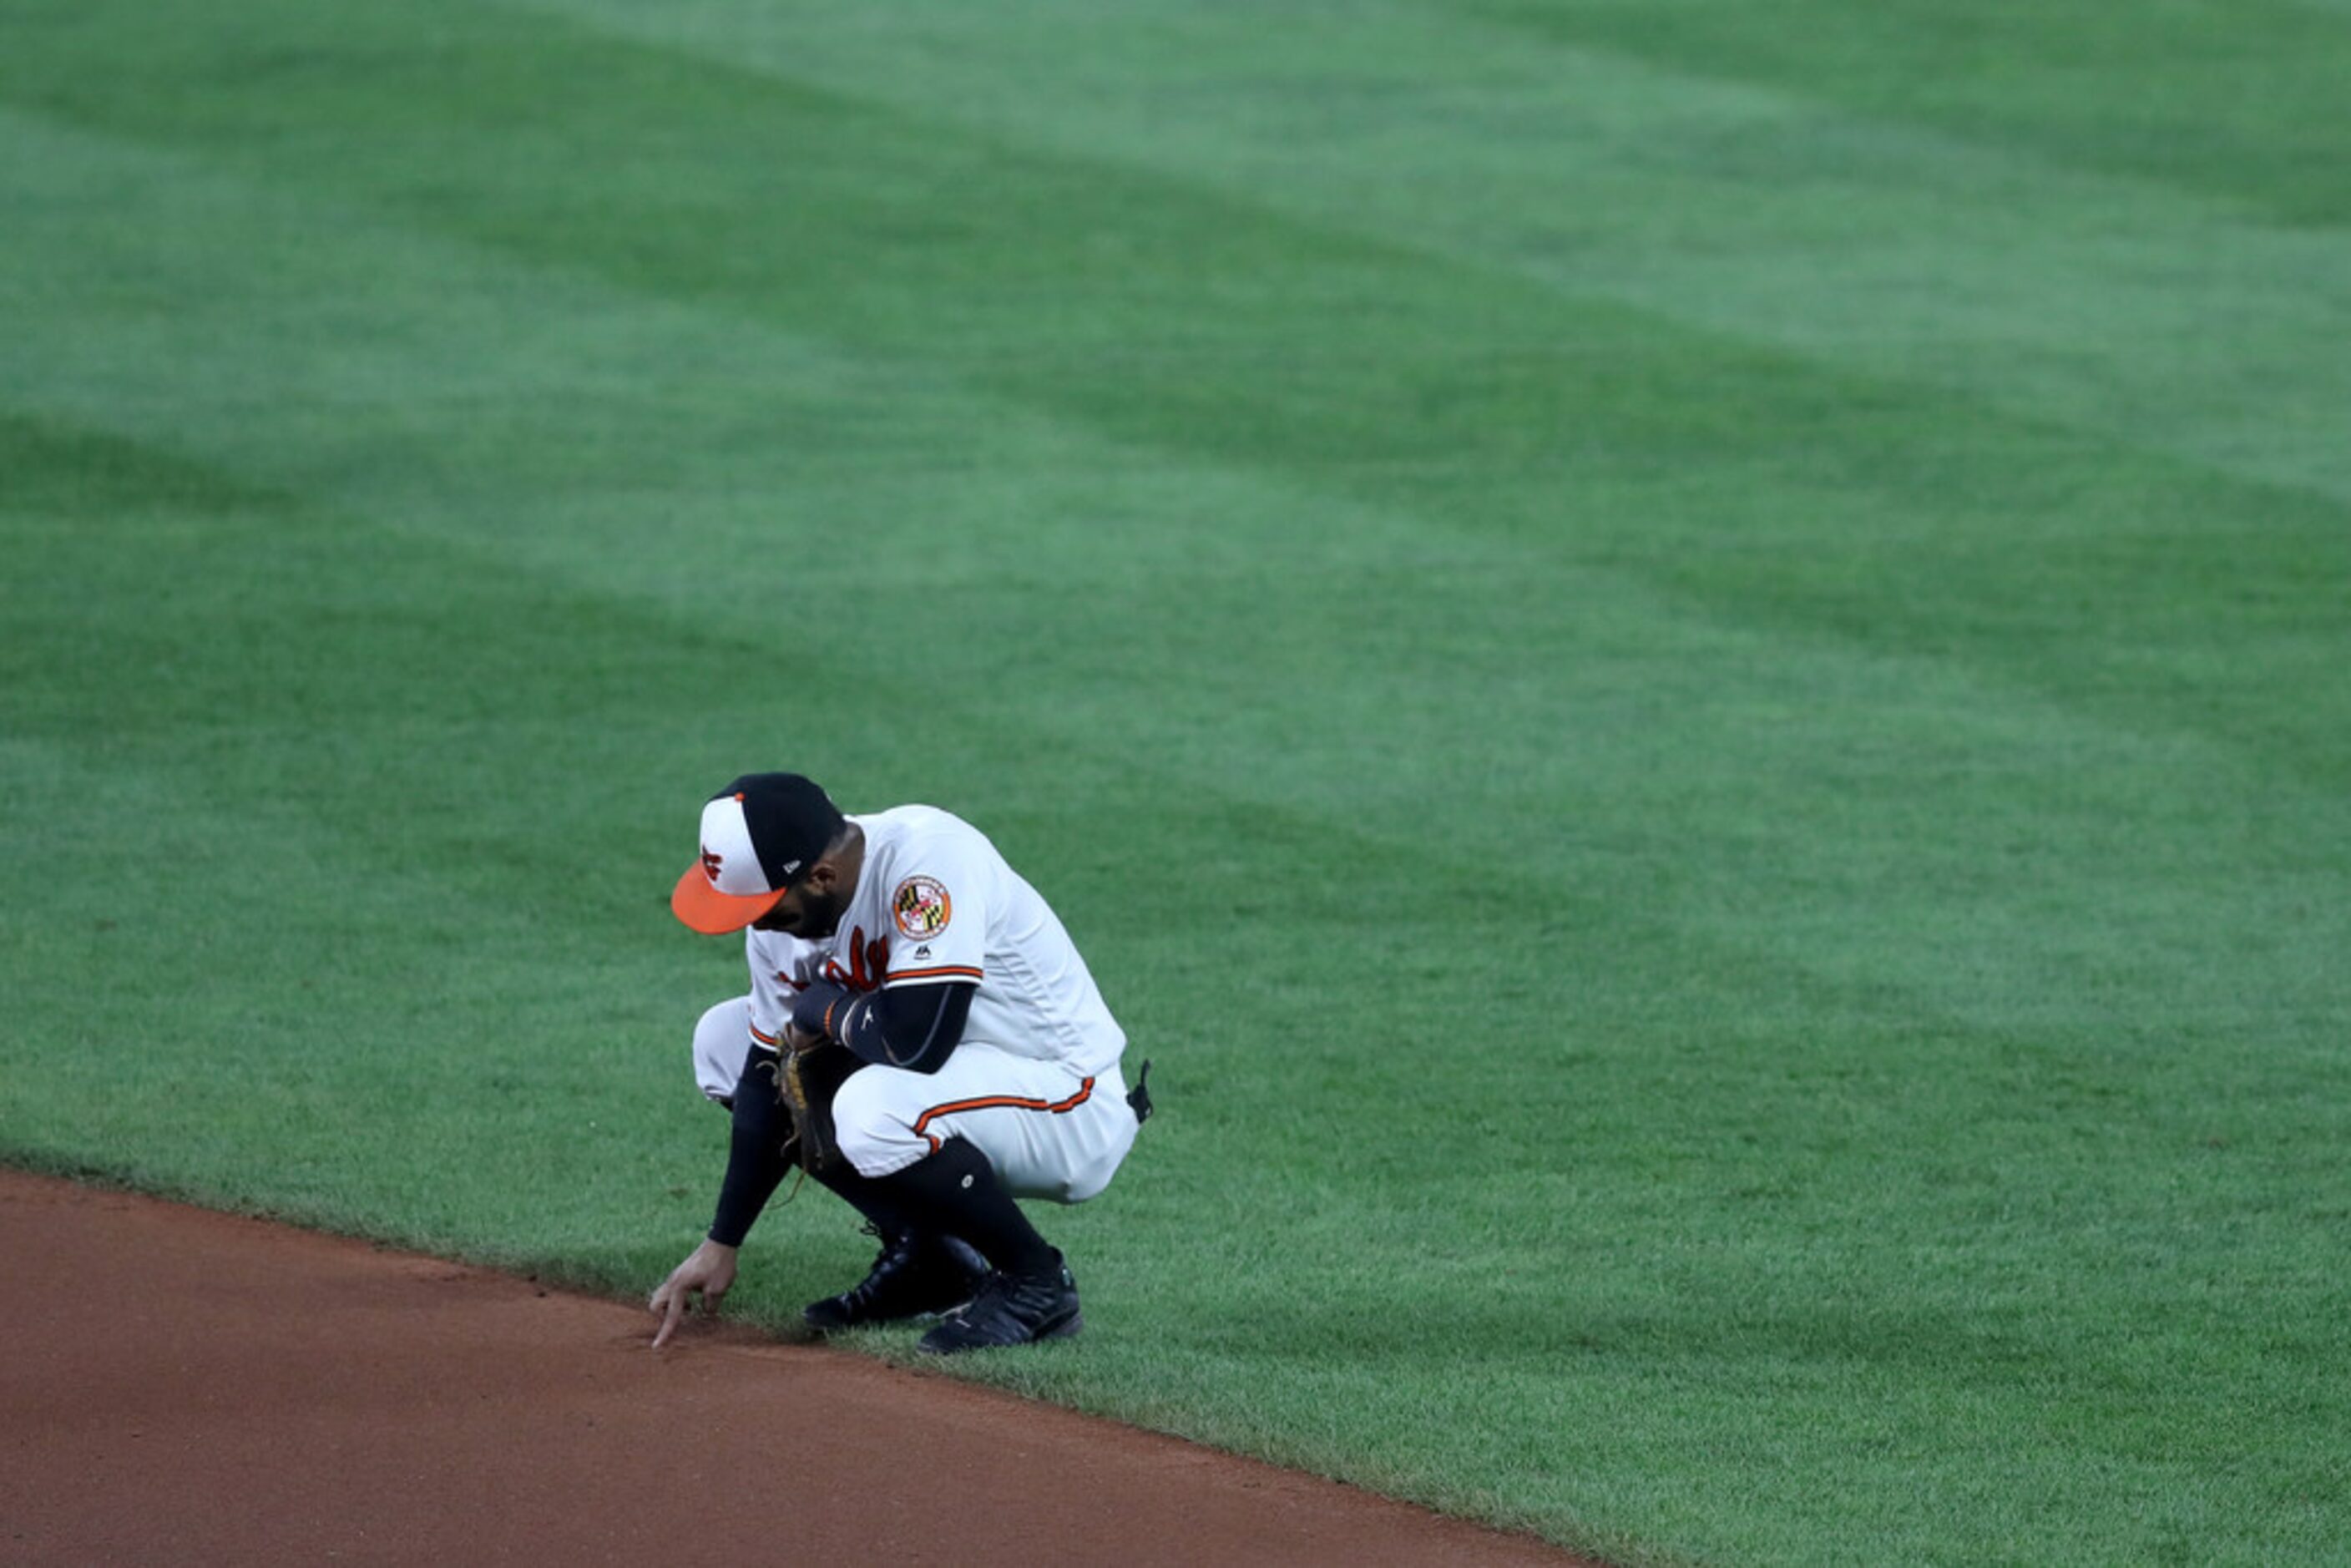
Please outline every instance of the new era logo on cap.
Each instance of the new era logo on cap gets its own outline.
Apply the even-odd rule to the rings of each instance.
[[[844,820],[820,788],[800,775],[760,774],[741,777],[706,802],[702,814],[699,858],[679,879],[672,897],[673,913],[691,928],[711,934],[738,930],[758,920],[782,897],[790,882],[818,859],[841,830]]]

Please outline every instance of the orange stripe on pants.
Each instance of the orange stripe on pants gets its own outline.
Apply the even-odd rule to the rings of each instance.
[[[1008,1096],[987,1096],[949,1103],[926,1109],[915,1120],[912,1130],[928,1141],[931,1152],[936,1153],[942,1145],[942,1140],[927,1132],[928,1124],[935,1118],[972,1111],[993,1108],[1011,1108],[1064,1114],[1090,1099],[1095,1082],[1094,1078],[1087,1077],[1073,1096],[1058,1103],[1041,1099]]]

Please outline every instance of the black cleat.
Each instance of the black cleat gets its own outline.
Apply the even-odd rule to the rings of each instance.
[[[993,1273],[967,1306],[949,1313],[920,1341],[917,1349],[925,1353],[943,1355],[1075,1335],[1083,1328],[1078,1294],[1069,1269],[1058,1264],[1049,1275],[1027,1279]]]
[[[988,1277],[987,1265],[976,1250],[952,1236],[911,1232],[896,1237],[884,1237],[883,1249],[867,1278],[844,1293],[808,1304],[802,1311],[805,1322],[823,1333],[945,1312],[971,1301]]]

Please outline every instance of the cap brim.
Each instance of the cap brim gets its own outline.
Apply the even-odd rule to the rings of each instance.
[[[727,894],[717,890],[698,861],[681,876],[674,891],[671,904],[674,914],[684,925],[703,934],[720,935],[744,929],[766,915],[784,895],[783,892],[747,895]]]

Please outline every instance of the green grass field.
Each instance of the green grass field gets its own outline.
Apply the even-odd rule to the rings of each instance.
[[[739,0],[0,1],[0,1157],[643,1293],[706,1223],[725,1135],[685,1065],[693,1018],[740,982],[739,946],[685,934],[664,907],[704,793],[747,768],[799,767],[854,810],[926,800],[977,821],[1059,906],[1154,1071],[1162,1113],[1102,1200],[1040,1218],[1079,1265],[1089,1336],[958,1371],[1645,1563],[2339,1563],[2351,1553],[2351,15],[2341,0],[1471,4],[804,6]],[[778,1323],[870,1260],[847,1212],[813,1190],[755,1235],[738,1309]]]

